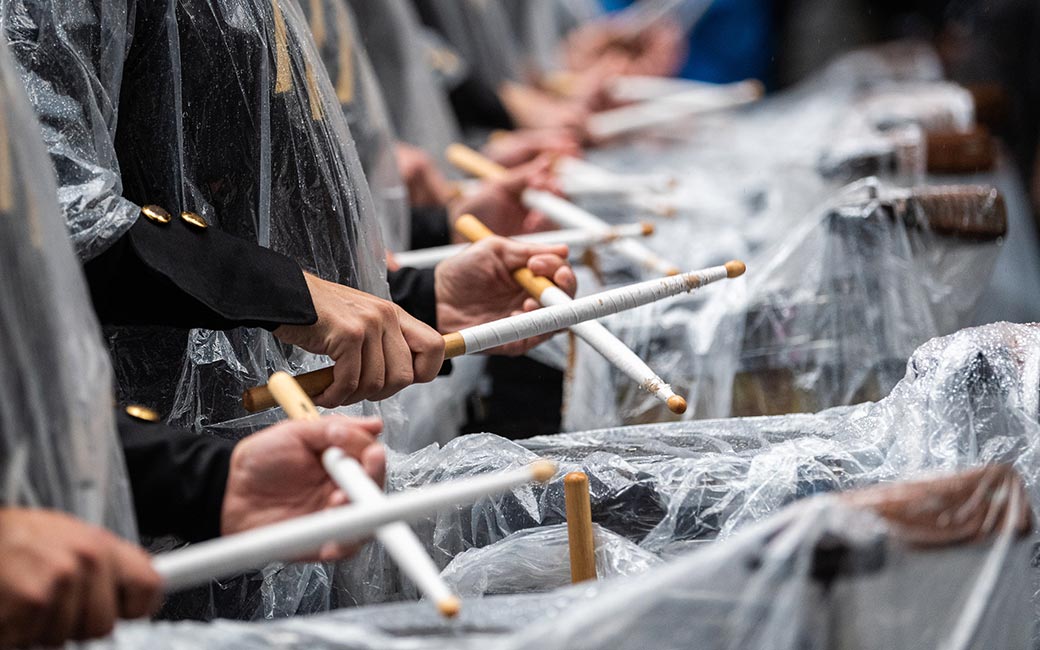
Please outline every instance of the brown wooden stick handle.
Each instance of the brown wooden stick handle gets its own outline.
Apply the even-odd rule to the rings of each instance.
[[[454,143],[447,147],[445,153],[446,160],[460,170],[482,179],[495,180],[503,177],[509,172],[506,168],[493,161],[471,148],[462,144]]]
[[[292,377],[306,395],[312,398],[316,397],[325,391],[334,381],[333,367],[332,366],[305,373]],[[242,404],[246,411],[253,413],[272,408],[279,403],[272,391],[270,383],[245,390],[242,395]],[[442,335],[445,343],[445,359],[455,358],[466,354],[466,342],[458,332]]]
[[[476,242],[495,235],[492,231],[476,217],[470,214],[465,214],[457,219],[454,226],[457,232],[471,242]],[[512,276],[517,283],[521,286],[533,297],[538,300],[546,289],[555,286],[549,279],[536,275],[529,269],[525,267],[513,271]]]
[[[572,583],[597,579],[594,536],[592,523],[588,476],[581,472],[573,472],[566,475],[564,479],[565,501],[572,581]]]
[[[285,372],[279,371],[270,376],[267,386],[272,396],[283,409],[289,418],[296,420],[320,420],[320,414],[312,401],[295,377]]]

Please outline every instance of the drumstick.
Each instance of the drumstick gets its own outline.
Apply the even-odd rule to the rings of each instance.
[[[405,522],[393,522],[376,529],[375,536],[402,571],[435,605],[443,616],[451,618],[460,613],[461,601],[441,579],[438,569],[410,527]],[[383,503],[386,497],[381,488],[373,482],[358,462],[336,447],[329,447],[322,455],[323,466],[335,482],[354,503]],[[279,404],[290,418],[301,420],[320,420],[320,415],[313,403],[293,377],[286,372],[276,372],[270,377],[268,386]]]
[[[509,343],[566,329],[578,323],[596,319],[641,306],[683,293],[690,292],[717,281],[742,275],[747,270],[743,262],[733,260],[723,265],[687,273],[633,284],[579,298],[566,304],[556,305],[482,324],[444,335],[446,359],[480,352]],[[307,394],[313,397],[319,395],[334,382],[333,366],[298,375],[296,379]],[[276,403],[267,385],[247,389],[242,396],[243,407],[251,413],[273,407]]]
[[[511,239],[526,243],[551,245],[556,243],[582,247],[612,242],[619,239],[653,235],[655,227],[651,222],[642,222],[611,227],[607,230],[595,230],[573,229],[549,231],[516,236]],[[440,262],[459,253],[466,248],[468,244],[455,244],[394,253],[394,258],[401,267],[426,268],[434,266]]]
[[[587,321],[570,326],[570,330],[585,341],[605,358],[638,384],[643,389],[664,402],[673,413],[682,414],[687,410],[686,400],[680,396],[628,347],[597,321]],[[513,271],[513,279],[544,306],[572,303],[572,299],[547,278],[535,276],[531,270],[525,267]],[[469,240],[475,242],[495,235],[473,215],[464,215],[455,222],[455,229]]]
[[[606,140],[627,133],[663,124],[696,114],[727,109],[757,100],[762,94],[762,85],[752,79],[739,89],[741,93],[733,95],[706,95],[703,90],[696,89],[597,113],[588,119],[587,130],[590,138],[597,141]]]
[[[532,481],[547,482],[556,472],[555,464],[547,460],[538,460],[524,467],[435,484],[424,488],[389,495],[383,500],[330,509],[200,543],[153,556],[153,567],[164,580],[164,589],[168,592],[206,584],[212,580],[259,568],[276,561],[285,562],[317,553],[326,543],[355,541],[392,522],[418,520],[436,511],[469,503]]]
[[[564,477],[565,509],[567,524],[572,583],[597,579],[595,548],[595,541],[592,518],[588,476],[582,472],[571,472]]]
[[[558,225],[567,228],[579,228],[592,231],[609,229],[610,225],[591,213],[556,195],[546,191],[528,188],[521,193],[521,200],[526,207],[541,211]],[[506,169],[467,146],[456,143],[449,146],[445,153],[447,160],[461,170],[483,179],[501,179],[508,173]],[[636,241],[627,239],[614,242],[609,247],[633,262],[661,275],[674,275],[680,272],[678,267],[664,260],[647,247]]]

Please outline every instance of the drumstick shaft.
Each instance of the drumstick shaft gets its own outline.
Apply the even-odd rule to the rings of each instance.
[[[411,528],[405,522],[393,522],[376,529],[375,536],[402,571],[421,591],[435,603],[441,613],[450,618],[458,614],[460,604],[459,599],[443,581],[436,566]],[[357,461],[336,447],[330,447],[322,454],[322,462],[329,475],[354,503],[383,503],[387,496],[372,480]],[[279,404],[290,418],[301,420],[320,420],[320,415],[313,403],[293,377],[285,372],[277,372],[270,377],[268,386]]]
[[[525,206],[542,212],[561,227],[598,231],[609,229],[610,225],[598,217],[563,198],[546,191],[528,188],[521,194],[521,199]],[[508,173],[506,169],[470,148],[457,143],[449,146],[445,154],[448,161],[460,169],[477,177],[491,180],[500,179]],[[653,272],[665,275],[676,275],[679,271],[678,267],[666,261],[641,243],[629,240],[623,240],[611,243],[610,248],[635,263]]]
[[[650,221],[613,226],[608,230],[570,229],[549,231],[516,236],[511,239],[525,243],[551,245],[562,244],[581,247],[609,243],[619,239],[643,237],[653,235],[654,227]],[[426,268],[434,266],[440,262],[461,252],[466,248],[467,244],[450,245],[433,247],[395,253],[394,258],[401,267]]]
[[[685,412],[687,405],[683,398],[675,394],[669,385],[663,380],[635,353],[597,321],[588,321],[570,326],[570,330],[645,390],[667,404],[670,409],[679,414]],[[570,304],[573,300],[547,278],[535,276],[531,270],[525,267],[513,271],[513,277],[527,292],[544,306]],[[475,242],[495,234],[473,215],[464,215],[455,222],[455,229],[469,240]]]
[[[692,291],[714,282],[743,274],[745,267],[741,261],[731,261],[724,265],[664,278],[637,283],[591,295],[568,302],[505,318],[444,335],[446,359],[476,353],[517,341],[566,329],[583,322],[593,320],[655,302],[665,298]],[[329,367],[299,375],[297,379],[305,391],[312,397],[320,394],[333,383],[333,368]],[[243,395],[243,407],[253,412],[275,406],[275,401],[267,385],[248,389]]]
[[[289,561],[315,553],[326,543],[356,541],[369,535],[375,530],[391,522],[417,520],[439,510],[469,503],[532,481],[547,481],[555,472],[555,465],[548,461],[537,461],[526,467],[437,484],[421,489],[390,495],[380,503],[365,503],[330,509],[278,523],[215,539],[154,556],[152,565],[163,579],[165,590],[172,591],[206,584],[211,580],[259,568],[276,561]]]

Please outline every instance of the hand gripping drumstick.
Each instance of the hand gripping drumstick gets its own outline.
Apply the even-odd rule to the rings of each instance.
[[[521,200],[528,208],[541,211],[560,226],[567,228],[579,228],[592,231],[609,229],[610,225],[601,219],[567,200],[546,191],[529,188],[522,191]],[[509,172],[505,168],[470,148],[456,143],[447,148],[445,154],[448,161],[460,169],[480,178],[493,180],[500,179]],[[677,275],[680,271],[678,267],[664,260],[640,242],[627,239],[610,243],[610,248],[633,262],[654,272],[664,275]]]
[[[455,617],[460,611],[461,601],[442,580],[436,566],[410,527],[405,522],[393,522],[376,529],[375,535],[391,557],[419,590],[433,601],[442,615],[449,618]],[[331,447],[322,454],[322,462],[327,472],[354,503],[384,503],[386,496],[380,487],[374,483],[355,459],[346,455],[339,448]],[[320,420],[320,414],[311,400],[292,376],[284,372],[276,372],[270,377],[268,386],[281,407],[291,419],[304,420]]]
[[[636,382],[643,389],[664,402],[673,413],[683,414],[687,407],[686,400],[673,392],[670,386],[665,382],[630,349],[597,321],[588,321],[572,325],[570,329],[620,370]],[[568,304],[573,300],[547,278],[535,276],[529,268],[520,268],[513,272],[513,279],[544,306]],[[455,222],[455,229],[470,241],[475,242],[495,234],[473,215],[464,215]]]
[[[210,581],[252,569],[257,569],[276,561],[285,562],[316,553],[328,542],[343,542],[359,540],[392,522],[418,520],[432,512],[474,502],[489,495],[497,494],[533,481],[546,482],[556,474],[556,464],[543,458],[524,467],[446,482],[390,495],[378,502],[369,502],[330,509],[200,543],[153,556],[153,567],[162,578],[164,589],[169,592],[206,584]]]
[[[555,230],[511,237],[516,241],[535,244],[565,244],[579,247],[610,243],[623,238],[645,237],[654,234],[655,226],[650,222],[643,222],[613,226],[608,230],[600,230],[592,231],[580,229]],[[394,253],[394,258],[401,267],[428,268],[435,266],[442,261],[459,253],[466,248],[468,244],[453,244],[412,250]]]
[[[580,298],[565,304],[556,305],[479,325],[444,335],[446,359],[480,352],[513,342],[565,329],[579,323],[600,318],[698,289],[708,284],[742,275],[747,270],[743,262],[732,260],[723,265],[625,286]],[[328,367],[298,375],[296,379],[309,396],[318,396],[334,382],[333,367]],[[268,387],[264,385],[248,389],[243,393],[242,402],[245,409],[253,413],[277,405]]]

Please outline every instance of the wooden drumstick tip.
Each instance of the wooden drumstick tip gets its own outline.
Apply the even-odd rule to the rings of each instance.
[[[666,272],[666,277],[671,277],[679,275],[683,272],[677,267],[670,267]]]
[[[573,471],[564,476],[564,481],[565,485],[580,485],[588,482],[588,478],[585,473],[578,471]]]
[[[647,237],[653,235],[655,231],[655,225],[651,222],[641,222],[641,230],[642,236]]]
[[[742,262],[738,260],[732,260],[724,264],[727,271],[727,276],[730,278],[735,278],[744,274],[746,270],[746,265]]]
[[[686,412],[687,408],[687,402],[682,396],[674,395],[667,399],[667,405],[670,411],[680,415]]]
[[[531,463],[530,468],[533,480],[542,483],[549,481],[556,474],[557,468],[555,462],[543,459]]]
[[[437,604],[437,608],[440,614],[446,618],[454,618],[460,613],[462,604],[460,598],[453,596],[442,598]]]

